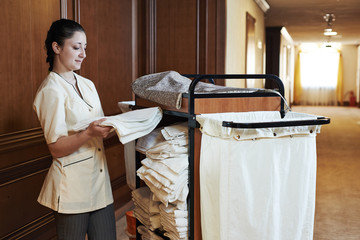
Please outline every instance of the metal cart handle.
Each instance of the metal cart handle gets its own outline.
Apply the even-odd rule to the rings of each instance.
[[[271,74],[227,74],[223,75],[214,74],[216,75],[207,74],[203,75],[193,74],[184,74],[183,76],[190,78],[194,78],[189,87],[189,95],[190,99],[193,99],[195,94],[194,92],[196,84],[201,80],[206,79],[207,79],[212,83],[214,84],[214,79],[269,79],[275,82],[275,83],[278,87],[278,89],[273,89],[278,91],[282,97],[281,98],[280,114],[282,118],[285,116],[284,103],[284,87],[283,83],[279,77],[275,75]],[[190,109],[193,109],[193,103],[194,102],[190,101],[189,108]],[[194,113],[190,110],[190,115]]]
[[[246,128],[244,129],[251,128],[271,128],[282,127],[303,126],[320,125],[329,124],[330,122],[330,118],[322,117],[318,117],[317,119],[309,120],[305,120],[285,121],[263,122],[247,123],[238,123],[230,121],[223,121],[222,124],[223,127],[238,128]]]

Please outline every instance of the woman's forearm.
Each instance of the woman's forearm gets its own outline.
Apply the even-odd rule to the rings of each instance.
[[[52,156],[55,158],[63,157],[68,155],[74,152],[79,149],[82,145],[88,141],[91,137],[85,130],[70,136],[61,137],[54,143],[48,144],[49,149]]]
[[[91,123],[86,130],[77,133],[69,136],[61,137],[54,143],[48,144],[50,152],[54,158],[64,157],[76,151],[77,150],[90,139],[93,137],[99,137],[106,138],[109,134],[112,128],[107,126],[100,126],[101,122],[105,121],[107,119],[103,118],[103,119],[98,120]]]

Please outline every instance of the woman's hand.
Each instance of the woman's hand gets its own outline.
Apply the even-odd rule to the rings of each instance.
[[[100,119],[91,123],[90,124],[86,130],[85,130],[89,136],[94,137],[99,137],[105,138],[108,136],[111,131],[112,127],[108,126],[100,126],[101,123],[107,119],[105,118],[101,118],[103,119]]]
[[[68,155],[74,152],[80,148],[86,142],[93,137],[99,137],[106,138],[111,131],[112,127],[106,126],[100,126],[101,123],[107,119],[102,117],[102,119],[95,121],[90,124],[86,130],[77,133],[69,136],[65,136],[61,137],[54,143],[48,144],[50,152],[54,158],[63,157]]]

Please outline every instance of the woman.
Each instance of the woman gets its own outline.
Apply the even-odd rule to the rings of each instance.
[[[58,239],[85,239],[86,233],[89,239],[116,239],[116,232],[112,193],[109,175],[103,145],[103,139],[109,135],[111,128],[98,126],[104,119],[92,122],[86,130],[79,132],[72,131],[72,127],[82,120],[104,116],[99,97],[93,83],[73,72],[80,69],[82,61],[87,57],[85,52],[87,43],[85,32],[81,25],[71,20],[62,19],[52,23],[47,35],[45,43],[50,72],[39,88],[34,101],[34,108],[40,121],[49,150],[53,157],[53,161],[38,198],[39,203],[54,210],[55,215]]]

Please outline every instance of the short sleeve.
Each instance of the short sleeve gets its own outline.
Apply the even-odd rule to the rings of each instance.
[[[51,88],[42,88],[37,94],[35,98],[33,107],[37,115],[44,133],[47,144],[53,143],[57,141],[59,137],[68,136],[68,131],[65,119],[65,96],[55,89]]]

